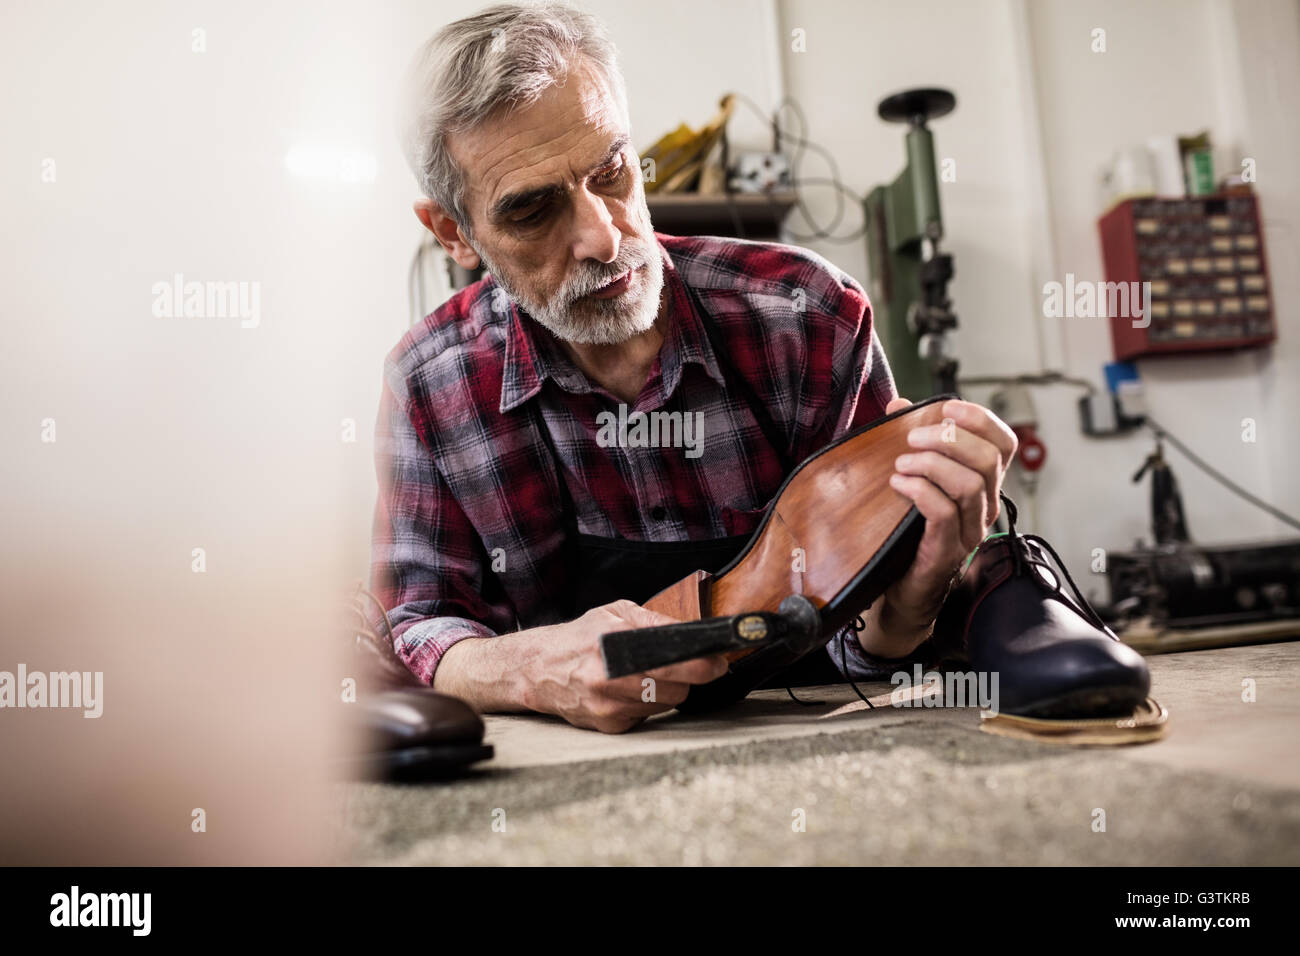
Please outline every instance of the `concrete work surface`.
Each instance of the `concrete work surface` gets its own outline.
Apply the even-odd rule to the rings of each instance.
[[[708,718],[663,714],[625,735],[607,736],[539,716],[488,716],[486,739],[498,754],[469,777],[450,783],[340,785],[339,814],[352,863],[409,865],[678,864],[799,864],[878,865],[933,864],[1297,865],[1300,853],[1300,642],[1151,656],[1152,694],[1170,712],[1168,736],[1158,742],[1124,747],[1075,747],[1006,738],[983,732],[977,708],[879,706],[869,710],[848,685],[794,690],[814,706],[800,706],[782,690],[757,692],[742,703]],[[858,685],[870,696],[889,694],[890,684]]]

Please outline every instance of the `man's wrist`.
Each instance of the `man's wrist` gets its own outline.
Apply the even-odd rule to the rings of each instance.
[[[512,660],[518,650],[514,634],[492,637],[466,637],[456,642],[444,652],[434,672],[430,687],[438,692],[459,698],[481,712],[508,712],[526,709],[528,705],[525,700],[526,682],[520,660]]]
[[[866,627],[858,636],[858,641],[863,650],[875,657],[886,659],[893,659],[906,657],[931,636],[936,617],[900,608],[887,598],[883,597],[876,601],[863,617]]]

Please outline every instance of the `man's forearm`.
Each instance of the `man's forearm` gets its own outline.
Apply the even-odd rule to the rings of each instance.
[[[516,712],[530,709],[525,703],[526,683],[523,664],[527,650],[520,638],[523,632],[487,638],[464,638],[446,650],[435,669],[432,686],[435,691],[459,698],[481,712]]]

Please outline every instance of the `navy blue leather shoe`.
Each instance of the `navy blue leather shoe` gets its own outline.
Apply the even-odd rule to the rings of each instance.
[[[1038,535],[1017,533],[1015,504],[1002,494],[1010,531],[989,537],[980,544],[948,596],[937,619],[932,639],[937,653],[944,659],[968,661],[975,671],[998,675],[998,710],[1011,714],[1051,718],[1076,718],[1117,716],[1132,712],[1149,695],[1150,675],[1145,660],[1107,627],[1080,592],[1053,547]],[[1064,582],[1070,584],[1075,600],[1063,593]]]

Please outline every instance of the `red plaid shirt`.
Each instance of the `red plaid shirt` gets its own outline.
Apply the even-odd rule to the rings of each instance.
[[[702,539],[751,533],[786,474],[743,399],[729,388],[683,283],[698,293],[739,371],[769,408],[792,461],[799,462],[845,432],[880,417],[896,390],[886,358],[875,334],[867,295],[857,281],[812,251],[784,245],[713,237],[677,237],[656,233],[663,258],[669,329],[633,411],[701,412],[704,436],[698,457],[656,447],[601,447],[597,414],[618,411],[619,400],[576,369],[551,334],[511,303],[490,275],[459,292],[409,332],[388,356],[376,436],[378,495],[372,541],[372,587],[389,613],[399,654],[418,677],[429,683],[444,652],[458,640],[558,622],[559,597],[583,585],[570,579],[561,554],[565,534],[554,465],[526,404],[539,402],[562,462],[582,533],[647,541]]]

